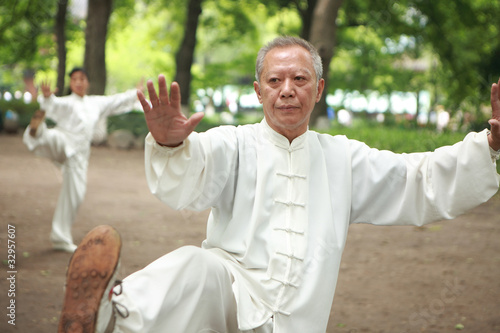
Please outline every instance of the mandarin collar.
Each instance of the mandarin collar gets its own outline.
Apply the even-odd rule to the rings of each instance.
[[[303,148],[305,141],[307,137],[308,130],[304,133],[297,137],[290,143],[288,139],[283,135],[277,132],[271,128],[264,117],[261,122],[261,124],[264,130],[265,137],[275,145],[280,148],[285,149],[291,151]]]
[[[76,99],[81,100],[82,100],[87,96],[85,95],[82,97],[77,94],[73,92],[71,92],[71,96]]]

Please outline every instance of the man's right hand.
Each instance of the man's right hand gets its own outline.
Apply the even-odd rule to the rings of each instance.
[[[41,84],[40,88],[41,88],[44,98],[48,98],[54,93],[58,90],[57,89],[53,91],[51,90],[50,86],[50,82],[48,81],[42,81]]]
[[[196,113],[188,119],[181,111],[181,98],[179,85],[176,81],[172,83],[170,89],[170,98],[169,96],[165,76],[160,74],[158,78],[159,98],[151,80],[147,80],[147,89],[149,94],[150,104],[146,99],[143,93],[139,90],[137,94],[145,114],[145,119],[150,132],[158,144],[165,146],[172,147],[178,146],[184,141],[200,122],[204,115],[203,113]]]

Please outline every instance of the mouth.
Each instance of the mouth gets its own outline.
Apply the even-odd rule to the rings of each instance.
[[[278,106],[277,109],[281,111],[287,112],[291,112],[297,109],[298,109],[298,107],[293,105],[281,105],[283,106]]]

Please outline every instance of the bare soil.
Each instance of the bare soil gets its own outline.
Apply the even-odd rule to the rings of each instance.
[[[354,225],[350,229],[327,333],[387,332],[392,333],[421,332],[500,332],[500,196],[496,195],[488,202],[455,220],[438,222],[422,228],[408,227],[378,227],[367,225]],[[0,286],[0,332],[55,332],[62,303],[65,274],[70,254],[52,250],[49,241],[52,216],[62,181],[59,171],[50,161],[36,157],[26,149],[19,134],[14,135],[0,134],[0,243],[2,258]],[[139,149],[126,151],[94,146],[90,160],[87,195],[80,209],[73,231],[75,242],[79,242],[90,229],[101,224],[109,224],[118,228],[123,240],[121,275],[123,277],[141,268],[162,255],[182,245],[200,245],[205,233],[205,222],[208,212],[196,213],[172,210],[157,200],[148,190],[145,179],[143,151]],[[15,235],[15,274],[7,265],[8,235]],[[15,326],[9,323],[10,303],[15,300]],[[7,280],[12,274],[15,279]]]

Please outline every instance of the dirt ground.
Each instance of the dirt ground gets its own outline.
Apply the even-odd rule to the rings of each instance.
[[[434,223],[423,228],[407,227],[376,227],[368,225],[354,225],[350,229],[327,333],[389,332],[394,333],[419,332],[500,332],[500,198],[498,194],[488,202],[456,220]],[[3,313],[0,320],[0,332],[55,332],[61,307],[66,267],[71,254],[52,251],[49,241],[50,223],[61,184],[60,171],[47,160],[36,157],[25,148],[19,135],[0,134],[0,244],[2,256],[0,287],[0,308]],[[142,150],[116,150],[106,147],[94,147],[91,155],[86,199],[80,209],[73,233],[76,243],[92,228],[100,224],[111,224],[119,230],[123,238],[122,263],[120,274],[123,277],[139,269],[160,256],[182,245],[199,245],[204,238],[206,217],[208,213],[175,212],[160,202],[149,192],[145,181]],[[7,266],[8,236],[15,237],[15,271]],[[15,326],[9,324],[11,313],[15,313]],[[7,307],[15,300],[15,312]]]

